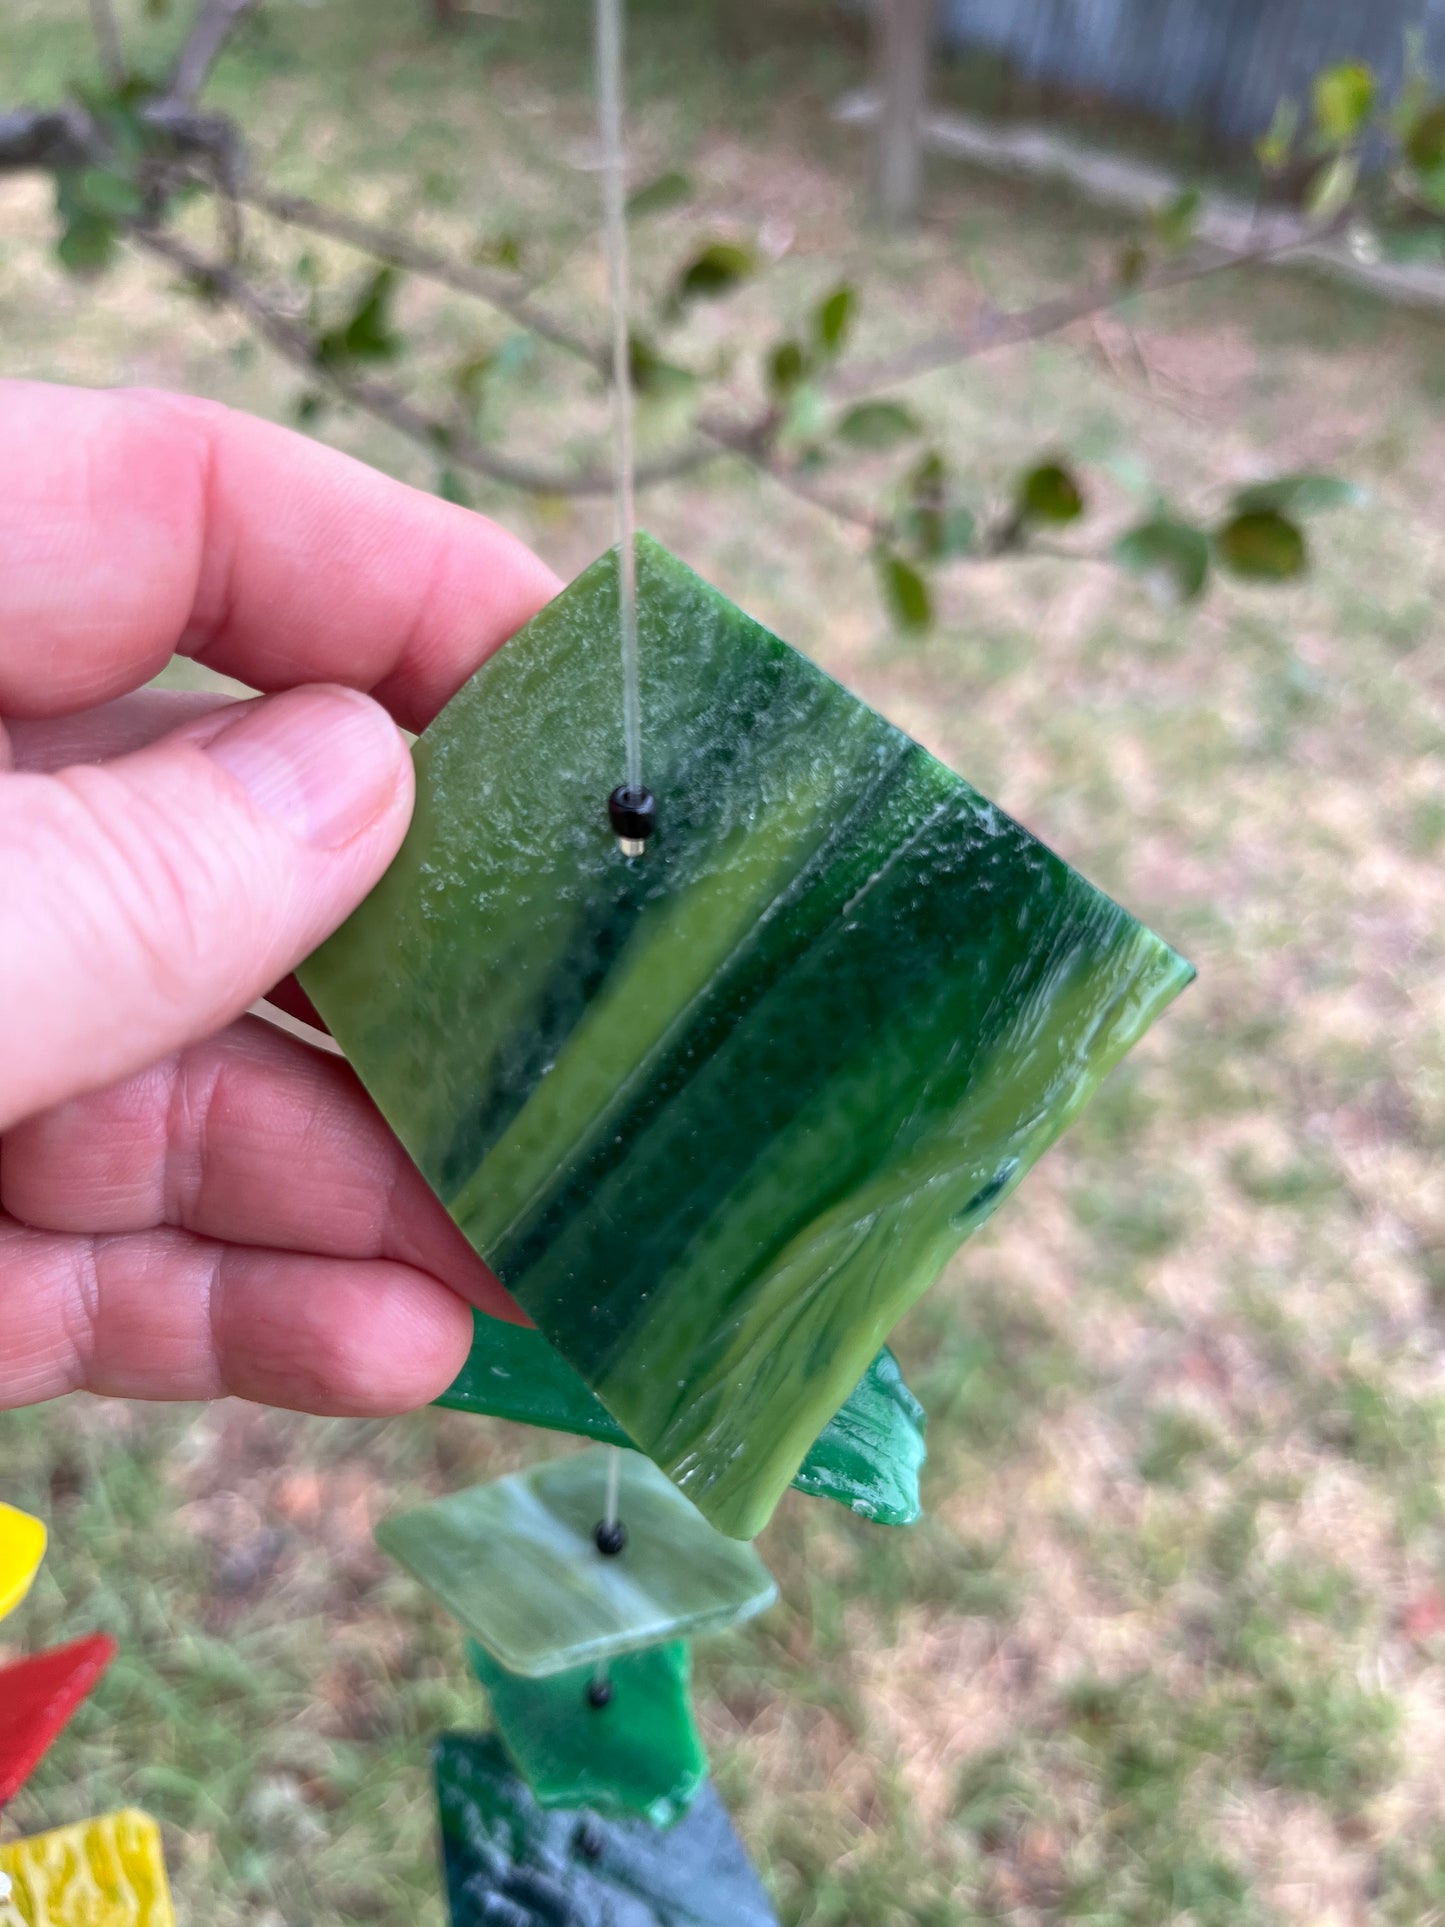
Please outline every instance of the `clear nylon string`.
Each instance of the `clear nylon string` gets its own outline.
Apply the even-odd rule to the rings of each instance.
[[[608,1527],[617,1525],[619,1503],[621,1467],[621,1447],[613,1446],[609,1448],[604,1519]]]
[[[623,0],[596,0],[596,57],[604,207],[604,228],[612,327],[615,492],[623,682],[623,713],[627,785],[634,793],[642,789],[641,707],[638,656],[634,495],[633,408],[628,319],[628,247],[626,213],[626,172],[623,133]]]

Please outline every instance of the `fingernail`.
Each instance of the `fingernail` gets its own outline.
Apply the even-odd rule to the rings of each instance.
[[[384,710],[368,696],[340,686],[327,685],[288,692],[244,705],[242,714],[203,745],[204,752],[241,784],[258,810],[284,824],[295,835],[317,848],[337,848],[362,833],[391,804],[397,793],[405,747],[398,729]]]

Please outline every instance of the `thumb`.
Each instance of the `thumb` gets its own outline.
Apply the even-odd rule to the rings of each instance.
[[[321,685],[231,706],[124,758],[46,775],[0,775],[0,1127],[82,1090],[106,1085],[228,1022],[286,973],[346,916],[383,872],[404,835],[413,796],[410,758],[400,732],[379,704],[353,690]]]

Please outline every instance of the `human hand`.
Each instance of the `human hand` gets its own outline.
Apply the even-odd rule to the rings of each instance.
[[[551,572],[504,531],[282,429],[184,397],[0,382],[0,1410],[79,1389],[140,1398],[242,1397],[329,1414],[399,1412],[435,1396],[459,1370],[471,1335],[469,1301],[507,1317],[510,1303],[421,1180],[341,1059],[242,1012],[279,982],[369,891],[399,846],[412,808],[411,763],[396,723],[419,730],[489,653],[557,591]],[[179,652],[270,694],[245,705],[140,688]]]

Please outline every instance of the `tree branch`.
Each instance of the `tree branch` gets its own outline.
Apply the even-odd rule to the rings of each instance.
[[[610,494],[613,485],[612,470],[546,469],[516,460],[481,443],[464,423],[432,419],[389,385],[320,360],[308,333],[276,308],[245,277],[227,263],[205,257],[185,243],[152,227],[133,227],[132,238],[140,247],[171,263],[242,316],[273,349],[343,401],[381,421],[414,442],[434,450],[439,459],[518,490],[538,495],[582,496]],[[638,486],[646,486],[691,472],[717,457],[715,448],[705,445],[691,445],[637,469]]]
[[[0,116],[0,172],[58,168],[82,164],[89,155],[94,132],[90,117],[78,108],[68,107],[50,110],[21,109]]]
[[[380,261],[483,300],[516,321],[518,325],[569,354],[585,360],[606,377],[611,363],[604,346],[587,341],[528,295],[519,278],[456,261],[440,251],[298,195],[281,194],[253,183],[243,186],[239,196],[250,205],[284,223],[326,235],[369,254]]]
[[[201,0],[194,22],[177,58],[166,94],[168,101],[184,106],[192,105],[203,89],[216,62],[229,40],[246,16],[254,10],[259,0]]]
[[[1342,216],[1309,229],[1280,235],[1276,232],[1241,250],[1213,250],[1167,263],[1127,285],[1115,277],[1094,282],[1021,309],[1003,311],[988,304],[962,328],[946,330],[892,356],[844,365],[826,385],[828,394],[841,401],[897,385],[998,348],[1047,337],[1088,316],[1114,306],[1125,297],[1163,291],[1225,271],[1279,258],[1332,237],[1346,224]]]

